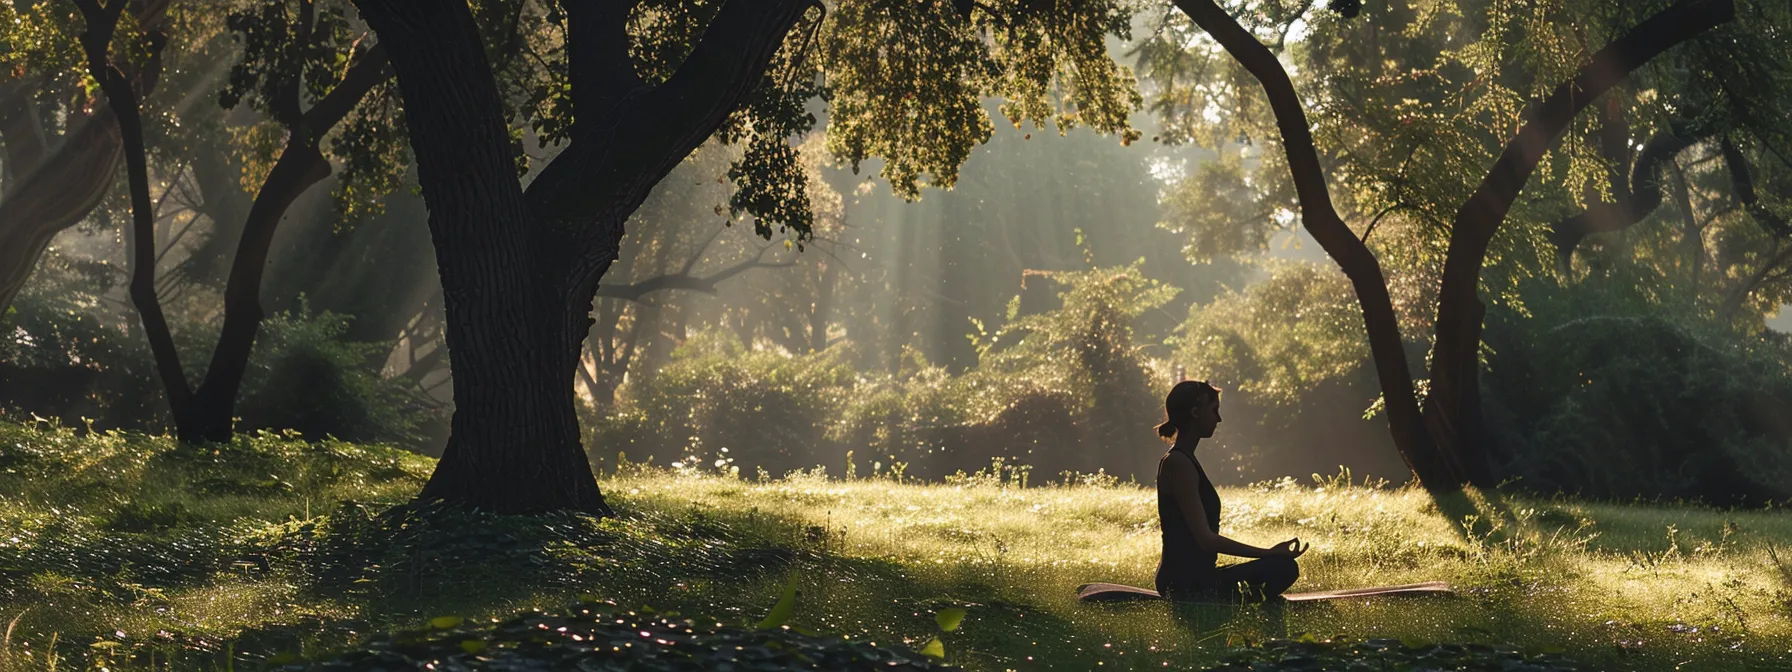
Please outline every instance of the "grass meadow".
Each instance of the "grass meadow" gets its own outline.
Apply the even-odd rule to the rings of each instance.
[[[764,481],[690,469],[624,467],[600,483],[620,517],[600,521],[573,515],[506,517],[401,505],[422,486],[432,461],[393,449],[267,435],[197,450],[160,437],[91,434],[41,425],[0,424],[0,665],[12,670],[258,669],[360,646],[374,636],[451,615],[474,622],[603,598],[625,608],[733,624],[757,624],[794,584],[790,628],[920,648],[937,637],[946,662],[969,669],[1203,669],[1272,639],[1503,646],[1572,668],[1608,670],[1792,670],[1792,517],[1782,510],[1725,511],[1683,504],[1592,502],[1485,492],[1438,502],[1421,490],[1349,482],[1345,475],[1222,489],[1224,533],[1261,546],[1296,535],[1311,543],[1296,591],[1445,579],[1459,588],[1457,596],[1282,605],[1080,605],[1074,587],[1089,580],[1149,585],[1159,546],[1153,491],[1138,485],[1091,477],[1075,484],[1026,487],[1001,467],[934,485],[807,472]],[[942,633],[937,615],[963,608],[962,626]]]

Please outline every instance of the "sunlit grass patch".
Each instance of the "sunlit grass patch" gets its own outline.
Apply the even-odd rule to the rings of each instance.
[[[1117,609],[1079,605],[1072,598],[1076,584],[1099,580],[1150,586],[1159,548],[1153,493],[1135,486],[1007,488],[991,485],[901,485],[879,480],[835,481],[806,476],[748,489],[726,477],[636,473],[608,483],[630,507],[660,511],[728,510],[765,512],[837,531],[842,556],[893,559],[920,585],[957,596],[1027,605],[1089,634],[1099,649],[1199,656],[1196,643],[1315,633],[1363,638],[1510,643],[1569,650],[1579,659],[1647,668],[1705,661],[1714,667],[1781,664],[1792,636],[1786,575],[1771,570],[1765,548],[1792,538],[1776,512],[1724,512],[1689,506],[1654,506],[1482,497],[1480,519],[1450,520],[1423,490],[1338,485],[1302,486],[1287,482],[1223,489],[1222,529],[1247,543],[1266,545],[1295,535],[1312,543],[1297,591],[1446,579],[1459,587],[1459,597],[1439,600],[1389,600],[1289,606],[1273,617],[1241,609],[1174,609],[1160,603]]]

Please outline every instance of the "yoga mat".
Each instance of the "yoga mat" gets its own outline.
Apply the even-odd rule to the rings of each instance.
[[[1289,602],[1312,602],[1364,597],[1454,594],[1446,582],[1434,581],[1410,584],[1356,588],[1283,594],[1282,598]],[[1078,587],[1078,600],[1084,602],[1124,602],[1161,599],[1159,593],[1150,589],[1111,583],[1089,583]]]

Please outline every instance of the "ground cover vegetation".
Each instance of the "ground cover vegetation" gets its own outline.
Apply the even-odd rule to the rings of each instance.
[[[1421,490],[1351,481],[1348,475],[1226,488],[1225,528],[1245,541],[1266,543],[1295,533],[1315,544],[1303,565],[1302,587],[1321,588],[1426,579],[1452,580],[1461,593],[1450,599],[1297,605],[1095,607],[1074,603],[1074,586],[1091,579],[1147,583],[1158,551],[1150,490],[1093,476],[1068,485],[1023,488],[993,468],[934,484],[800,472],[765,481],[711,469],[622,468],[601,478],[626,513],[606,520],[573,513],[514,517],[408,504],[431,469],[431,459],[380,446],[250,435],[198,451],[169,439],[7,423],[1,426],[6,486],[1,604],[10,626],[4,656],[10,669],[252,669],[311,660],[332,669],[420,669],[427,662],[576,661],[623,639],[636,669],[680,669],[681,650],[709,652],[708,643],[739,644],[777,666],[793,662],[768,652],[786,646],[820,661],[887,658],[976,669],[1245,669],[1255,661],[1300,670],[1325,660],[1341,665],[1464,661],[1465,669],[1642,669],[1780,669],[1788,662],[1792,577],[1784,563],[1792,530],[1778,511],[1727,511],[1680,504],[1629,504],[1499,495],[1480,503],[1486,518],[1461,518]],[[542,624],[555,634],[540,642],[525,635]]]

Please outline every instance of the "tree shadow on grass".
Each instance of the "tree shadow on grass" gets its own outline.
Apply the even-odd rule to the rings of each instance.
[[[1523,530],[1523,521],[1514,512],[1505,495],[1497,490],[1483,490],[1470,486],[1451,491],[1431,493],[1432,500],[1438,511],[1450,524],[1460,538],[1472,543],[1500,542]]]

